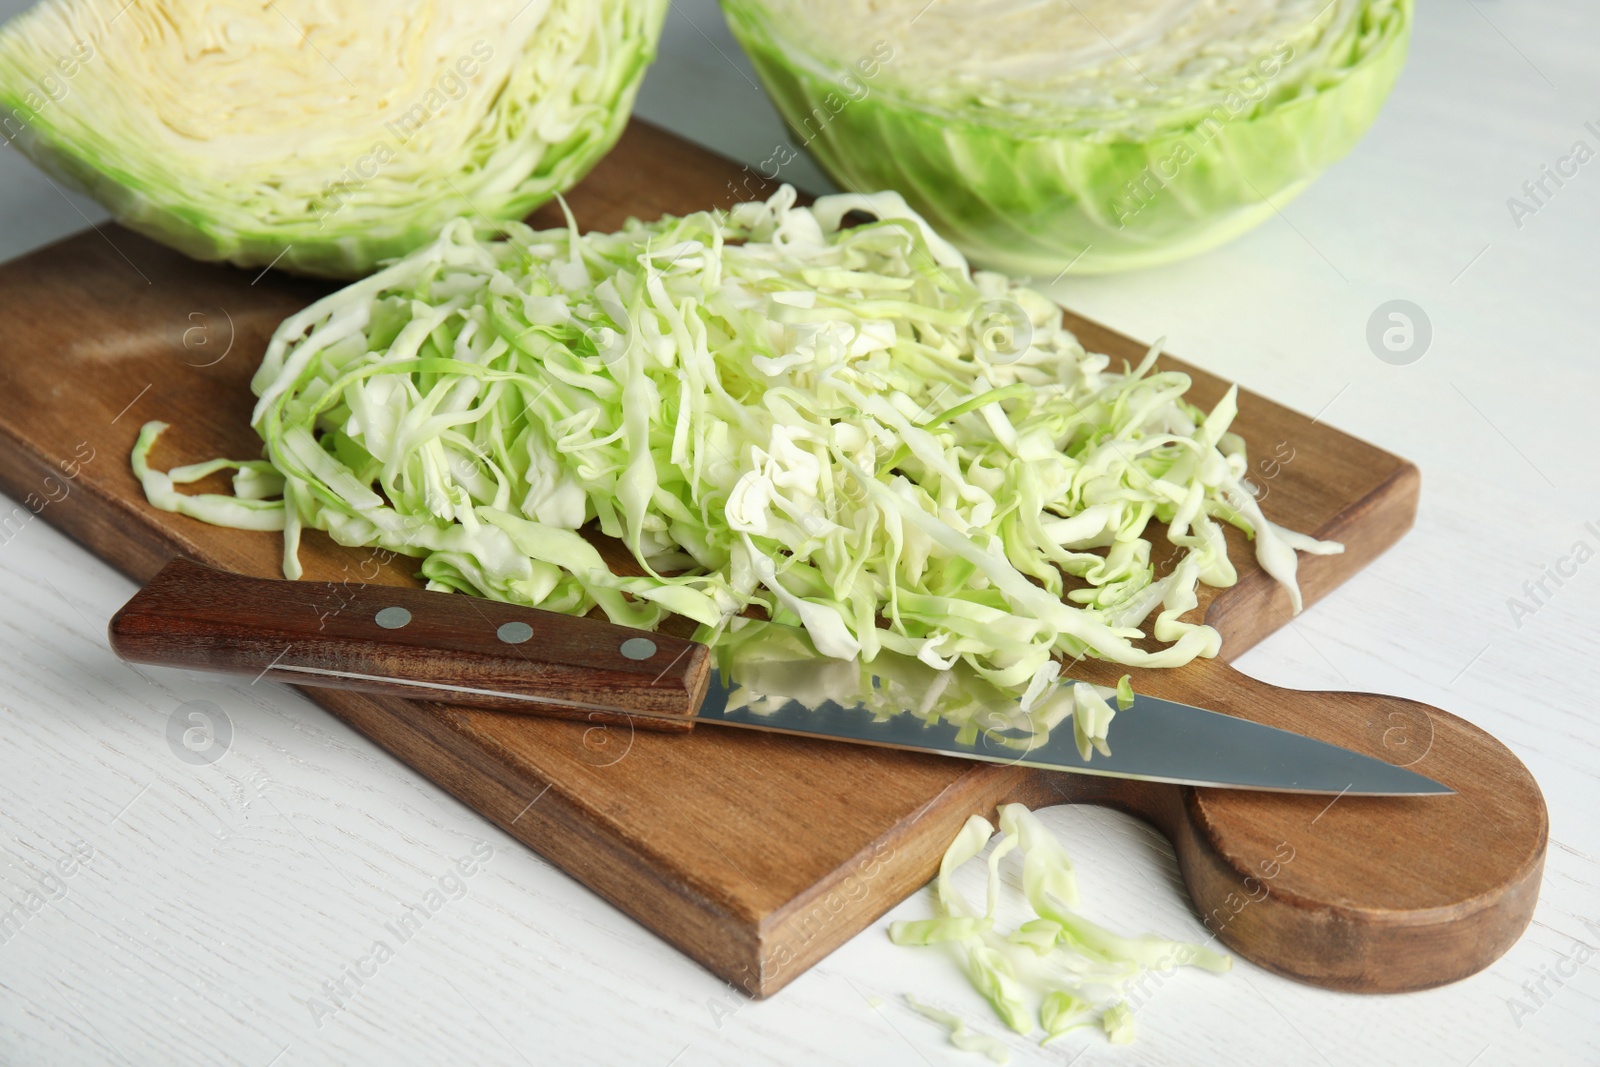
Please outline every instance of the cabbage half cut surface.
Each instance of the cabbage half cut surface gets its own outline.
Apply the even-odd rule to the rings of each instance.
[[[730,24],[794,133],[839,184],[850,191],[894,189],[979,265],[1040,278],[1155,265],[1212,247],[1258,224],[1356,143],[1375,117],[1404,63],[1412,0],[997,0],[722,0]]]
[[[271,0],[267,3],[161,0],[48,0],[0,28],[0,126],[6,139],[52,173],[90,192],[122,223],[201,259],[267,265],[326,276],[357,277],[432,240],[446,220],[463,215],[515,220],[577,181],[619,136],[643,71],[654,53],[667,0]]]
[[[1056,657],[1090,654],[1135,666],[1175,666],[1218,651],[1217,631],[1188,619],[1197,583],[1232,584],[1223,524],[1249,530],[1264,568],[1293,589],[1297,550],[1338,551],[1267,522],[1246,482],[1243,443],[1226,431],[1236,411],[1232,391],[1208,414],[1183,400],[1189,377],[1156,368],[1154,351],[1136,367],[1086,352],[1063,326],[1061,307],[997,274],[976,273],[894,194],[828,197],[805,209],[786,186],[771,201],[630,226],[615,234],[450,223],[436,243],[288,318],[273,337],[253,384],[267,461],[241,463],[234,496],[182,496],[174,487],[219,469],[215,463],[158,472],[145,459],[161,424],[147,426],[133,461],[155,505],[231,525],[285,530],[285,572],[296,577],[300,531],[322,528],[336,541],[417,556],[429,585],[575,614],[599,606],[615,623],[654,628],[669,611],[697,620],[714,639],[747,611],[805,627],[823,654],[870,659],[883,647],[942,669],[963,658],[995,685],[1038,695],[1057,672]],[[635,574],[618,574],[578,531],[591,524],[626,547]],[[1183,553],[1168,573],[1157,573],[1147,534],[1155,523]],[[878,216],[867,225],[840,225],[852,210]]]

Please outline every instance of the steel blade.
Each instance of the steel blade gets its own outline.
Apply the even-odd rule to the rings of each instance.
[[[811,655],[802,632],[770,624],[757,624],[765,631],[756,640],[740,639],[725,649],[697,718],[704,722],[1077,773],[1199,786],[1306,793],[1394,796],[1450,794],[1453,790],[1414,771],[1289,731],[1179,703],[1140,695],[1130,708],[1117,714],[1108,731],[1109,755],[1094,751],[1084,759],[1068,721],[1041,732],[1037,718],[1022,714],[1017,698],[996,689],[963,667],[940,672],[911,658],[881,651],[869,665]],[[1066,698],[1070,682],[1056,690]],[[1048,693],[1034,707],[1049,704]]]

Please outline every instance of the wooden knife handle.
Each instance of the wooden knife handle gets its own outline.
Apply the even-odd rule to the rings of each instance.
[[[677,731],[690,729],[708,682],[711,663],[708,646],[676,637],[462,595],[391,586],[248,578],[181,558],[171,561],[110,620],[110,646],[124,659],[135,662],[250,675],[293,684],[358,690],[483,709],[604,722],[630,722],[644,728]]]

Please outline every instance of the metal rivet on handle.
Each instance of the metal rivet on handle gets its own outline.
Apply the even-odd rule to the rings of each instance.
[[[411,614],[407,609],[397,606],[391,606],[380,609],[374,616],[374,621],[381,627],[388,629],[397,629],[402,628],[409,624],[412,618]]]
[[[631,660],[642,661],[651,658],[657,651],[657,645],[649,638],[638,637],[628,639],[621,644],[620,651],[623,656]]]
[[[500,641],[509,644],[519,644],[524,643],[531,639],[534,634],[533,628],[527,623],[520,621],[512,621],[500,625],[496,632]]]

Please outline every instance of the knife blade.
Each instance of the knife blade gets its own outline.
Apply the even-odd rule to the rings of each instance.
[[[1444,795],[1454,790],[1413,771],[1300,734],[1194,706],[1136,693],[1132,705],[1115,716],[1109,731],[1109,752],[1083,752],[1069,724],[1040,727],[1039,710],[1048,711],[1053,695],[1070,705],[1071,678],[1062,681],[1035,702],[1032,715],[1021,711],[1018,697],[994,689],[962,664],[940,673],[907,656],[881,650],[865,669],[866,685],[819,685],[818,679],[845,662],[806,658],[724,664],[712,676],[695,721],[1084,774],[1202,786],[1286,792],[1386,796]],[[803,632],[780,638],[785,644],[809,645]],[[773,633],[792,629],[758,622]],[[938,690],[940,698],[929,702],[924,694]],[[909,673],[923,684],[906,684]]]
[[[249,674],[295,684],[353,689],[495,710],[616,722],[681,732],[698,724],[746,728],[1055,770],[1189,785],[1291,792],[1387,796],[1439,795],[1454,792],[1421,774],[1332,744],[1227,714],[1140,694],[1112,723],[1106,751],[1082,751],[1070,721],[1072,681],[1063,679],[1024,708],[1017,694],[996,688],[964,664],[941,671],[912,657],[882,650],[869,663],[821,657],[801,628],[739,619],[713,648],[685,639],[466,596],[385,586],[249,578],[181,559],[172,561],[114,616],[108,630],[113,650],[133,662]]]

